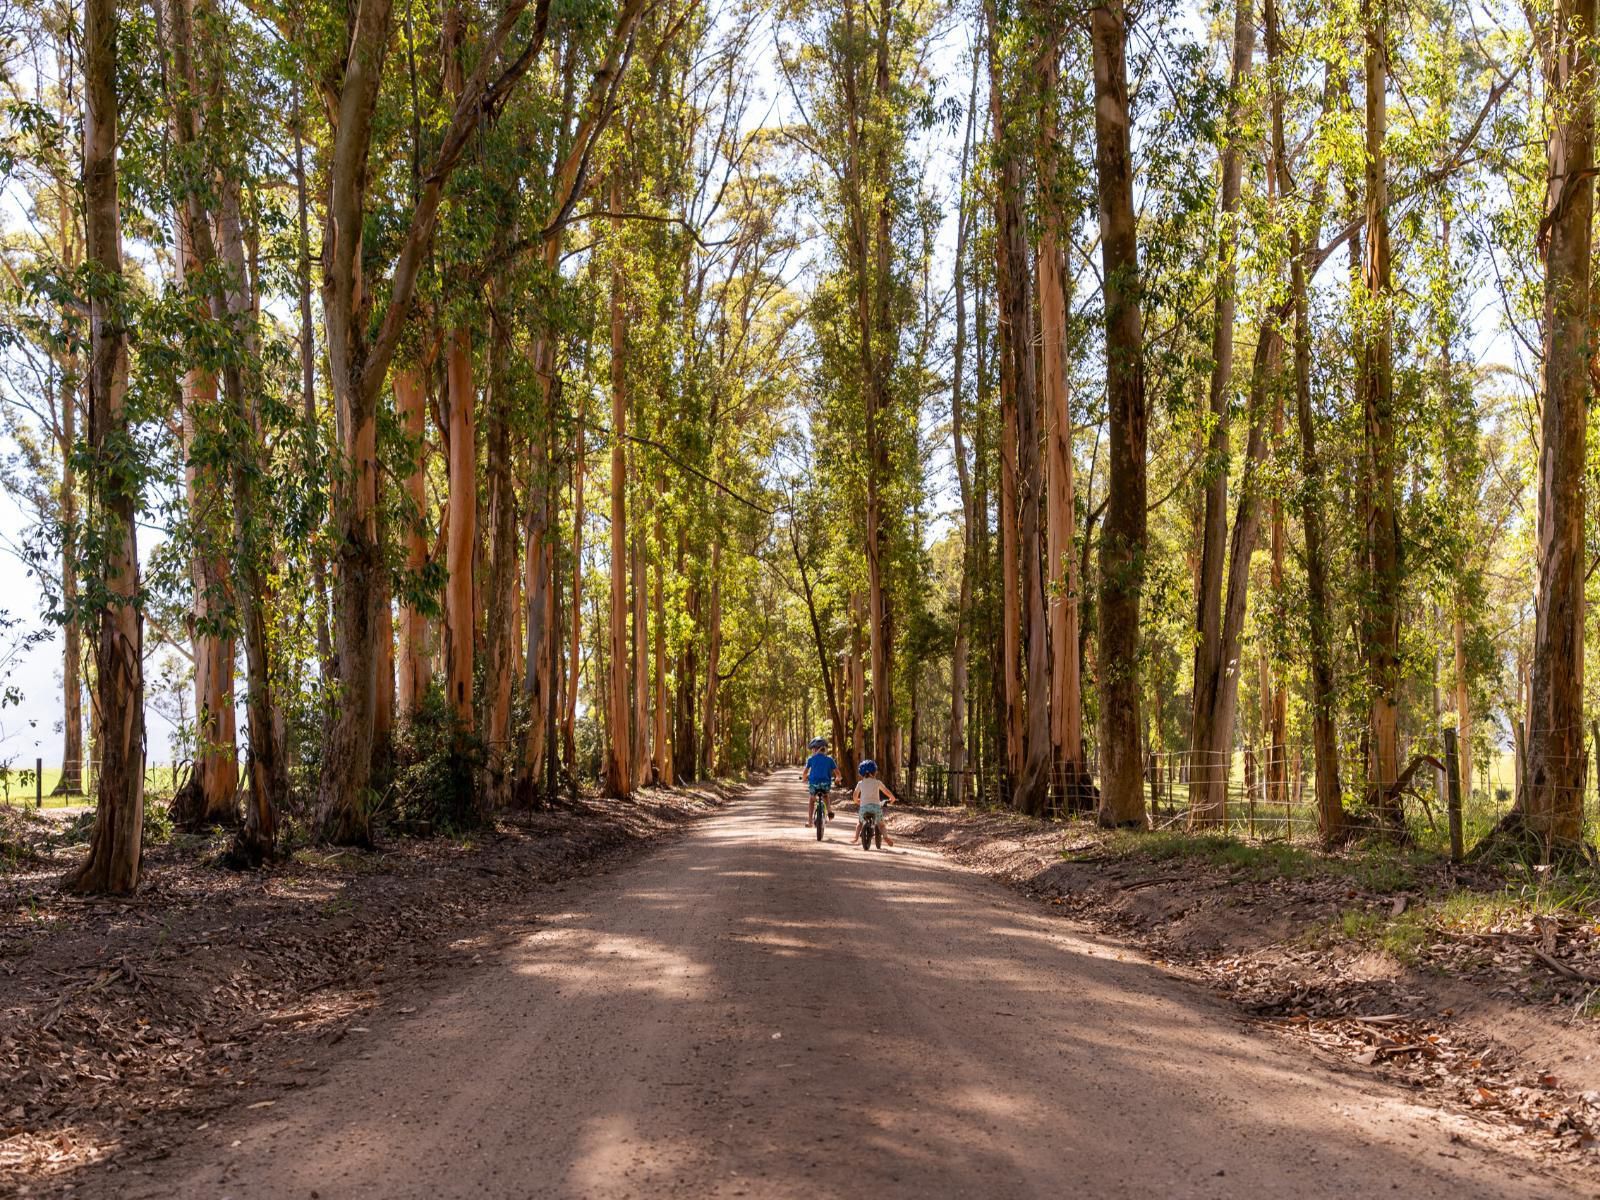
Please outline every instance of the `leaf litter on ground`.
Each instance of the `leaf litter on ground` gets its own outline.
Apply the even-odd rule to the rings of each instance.
[[[1590,1173],[1600,1168],[1600,1074],[1578,1079],[1549,1061],[1572,1047],[1600,1045],[1600,922],[1581,883],[1571,895],[1547,895],[1541,882],[1485,868],[1468,870],[1418,855],[1365,860],[1276,844],[1257,854],[1250,843],[1204,835],[1199,839],[1105,833],[1082,821],[1033,822],[1005,812],[906,807],[898,818],[899,832],[937,847],[1050,907],[1141,947],[1159,966],[1207,985],[1237,1007],[1243,1019],[1338,1068],[1371,1072],[1510,1136],[1535,1138],[1539,1156]],[[1463,990],[1477,999],[1511,1007],[1524,1021],[1515,1048],[1456,1011]]]
[[[70,1185],[73,1171],[116,1154],[119,1164],[162,1155],[175,1129],[240,1104],[263,1109],[275,1100],[259,1093],[297,1087],[323,1072],[334,1046],[380,1013],[385,1000],[482,964],[486,948],[528,926],[528,902],[555,885],[637,851],[719,804],[728,789],[646,791],[632,804],[579,800],[550,810],[506,816],[466,846],[443,836],[397,840],[373,851],[302,852],[259,873],[237,873],[209,864],[204,843],[190,838],[147,851],[144,883],[133,900],[81,899],[61,893],[56,882],[80,849],[59,837],[59,822],[0,808],[0,982],[0,1189],[40,1194]]]

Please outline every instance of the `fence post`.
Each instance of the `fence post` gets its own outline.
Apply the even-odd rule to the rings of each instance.
[[[42,809],[42,801],[43,797],[42,784],[42,758],[36,757],[35,784],[36,782],[36,809]]]
[[[1246,794],[1248,821],[1248,835],[1253,839],[1256,835],[1256,798],[1253,790],[1247,790]]]
[[[1457,731],[1453,727],[1443,730],[1446,772],[1448,820],[1451,861],[1459,864],[1464,857],[1463,823],[1461,785],[1458,760]]]

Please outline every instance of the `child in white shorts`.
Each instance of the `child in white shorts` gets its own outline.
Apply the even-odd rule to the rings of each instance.
[[[876,763],[869,759],[861,762],[858,766],[859,777],[852,796],[858,803],[858,822],[853,840],[858,840],[861,833],[861,821],[866,813],[871,812],[875,814],[884,833],[884,839],[891,847],[895,844],[887,831],[883,807],[888,803],[894,803],[897,799],[889,788],[876,777]]]

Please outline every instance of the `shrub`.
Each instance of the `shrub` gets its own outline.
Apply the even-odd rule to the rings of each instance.
[[[433,688],[401,727],[395,740],[394,771],[376,814],[396,827],[416,832],[455,833],[481,826],[484,820],[477,803],[476,782],[485,762],[482,744],[474,731],[460,731],[440,689]]]

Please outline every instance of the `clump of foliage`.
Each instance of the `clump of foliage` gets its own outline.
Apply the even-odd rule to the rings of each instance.
[[[394,773],[373,817],[382,817],[390,827],[406,832],[455,834],[481,826],[486,819],[478,803],[476,782],[486,760],[481,740],[472,732],[459,728],[440,688],[434,687],[399,729],[395,742]]]

